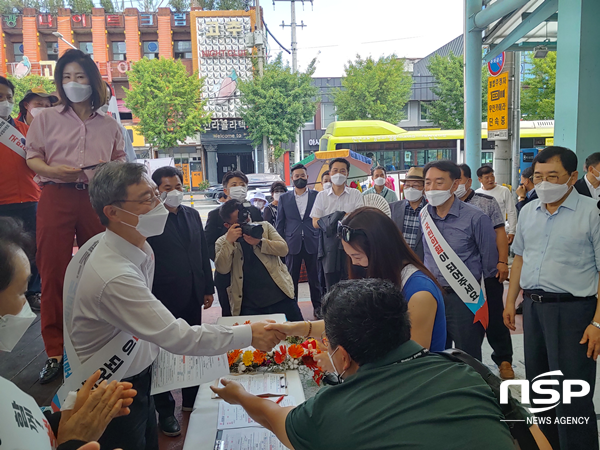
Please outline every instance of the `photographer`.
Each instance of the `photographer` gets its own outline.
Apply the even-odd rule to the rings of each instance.
[[[238,200],[233,199],[226,202],[220,209],[220,215],[228,232],[216,241],[216,250],[215,265],[217,272],[224,274],[231,273],[231,285],[228,291],[232,315],[251,315],[284,313],[289,321],[303,320],[299,307],[293,299],[294,293],[292,278],[280,258],[288,254],[288,247],[285,241],[268,222],[251,223],[249,212]]]

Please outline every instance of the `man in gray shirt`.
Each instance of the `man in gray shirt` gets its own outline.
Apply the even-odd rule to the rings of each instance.
[[[514,379],[515,375],[512,366],[512,357],[513,353],[511,337],[508,328],[504,325],[502,315],[504,307],[503,300],[504,287],[503,283],[508,277],[508,241],[505,229],[505,222],[499,205],[495,198],[472,190],[471,168],[467,165],[463,164],[459,166],[461,173],[460,183],[455,194],[461,200],[480,209],[491,219],[496,235],[496,245],[499,256],[496,275],[485,279],[486,296],[488,302],[489,322],[486,335],[493,350],[492,358],[498,366],[501,379]]]

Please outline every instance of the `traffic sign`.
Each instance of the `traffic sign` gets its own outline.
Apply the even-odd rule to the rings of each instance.
[[[508,140],[508,73],[504,72],[498,76],[488,78],[488,122],[487,126],[488,134],[488,140]]]
[[[495,76],[499,75],[502,71],[505,63],[506,58],[505,56],[505,52],[502,52],[501,54],[497,56],[489,62],[488,63],[488,70],[491,76]]]

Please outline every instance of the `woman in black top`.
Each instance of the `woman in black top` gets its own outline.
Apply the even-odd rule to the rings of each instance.
[[[277,216],[277,207],[280,195],[284,194],[288,189],[283,181],[275,181],[271,186],[270,190],[273,201],[266,206],[263,212],[263,219],[268,222],[275,227]]]

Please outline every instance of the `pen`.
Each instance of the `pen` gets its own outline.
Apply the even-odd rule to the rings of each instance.
[[[276,404],[278,404],[283,400],[285,396],[283,395],[277,399]]]

